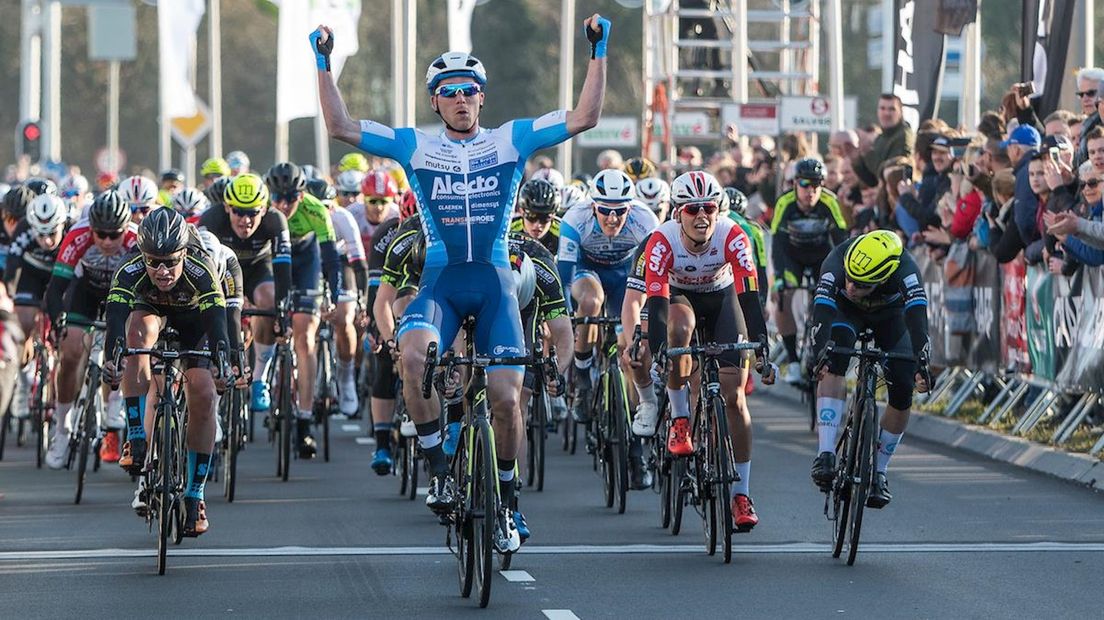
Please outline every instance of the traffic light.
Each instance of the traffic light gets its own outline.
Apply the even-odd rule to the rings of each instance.
[[[20,126],[18,139],[19,149],[18,155],[24,155],[28,156],[31,162],[37,162],[41,159],[42,153],[42,130],[39,121],[24,121]]]

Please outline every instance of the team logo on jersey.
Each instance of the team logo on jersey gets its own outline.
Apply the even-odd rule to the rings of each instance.
[[[432,189],[431,199],[436,200],[442,197],[455,196],[462,196],[493,191],[499,188],[499,182],[497,176],[475,177],[466,182],[462,179],[456,179],[451,175],[446,175],[442,177],[434,177]]]
[[[493,152],[488,155],[474,159],[469,162],[469,167],[471,171],[478,171],[498,164],[498,152]]]
[[[742,235],[737,235],[728,243],[728,251],[735,253],[738,261],[744,268],[754,272],[755,268],[751,255],[751,249],[749,245],[746,241],[746,237]]]
[[[660,240],[653,246],[649,256],[649,269],[652,271],[662,275],[663,271],[663,263],[668,250],[667,244]]]

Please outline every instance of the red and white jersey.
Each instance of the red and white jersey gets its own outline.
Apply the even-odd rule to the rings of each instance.
[[[727,218],[718,218],[715,230],[706,247],[699,252],[691,252],[682,243],[681,226],[678,221],[667,221],[652,233],[644,252],[645,260],[645,284],[648,297],[670,297],[670,285],[689,292],[716,292],[734,284],[736,294],[758,290],[757,275],[751,241],[741,227]]]

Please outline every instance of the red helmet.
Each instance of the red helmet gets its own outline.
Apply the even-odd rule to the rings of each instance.
[[[398,198],[399,194],[398,185],[392,176],[381,170],[374,170],[366,174],[361,184],[361,188],[362,194],[366,197]]]
[[[416,197],[412,190],[408,190],[403,193],[400,202],[400,218],[405,219],[412,216],[417,212],[418,208]]]

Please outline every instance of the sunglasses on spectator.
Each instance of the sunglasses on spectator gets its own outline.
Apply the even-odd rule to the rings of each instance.
[[[707,202],[703,203],[695,203],[683,205],[680,209],[683,213],[692,216],[697,216],[703,209],[707,215],[711,215],[718,211],[719,207],[715,202]]]
[[[144,255],[144,260],[147,267],[157,270],[163,267],[170,269],[180,264],[185,259],[185,254],[183,254],[171,257],[156,257],[148,255]]]
[[[441,85],[435,90],[435,94],[440,97],[449,98],[454,98],[461,94],[465,97],[472,97],[483,91],[481,87],[478,83],[462,83],[460,84],[455,84]]]
[[[1103,181],[1099,179],[1089,179],[1082,181],[1082,189],[1088,188],[1093,189],[1097,188]]]
[[[804,188],[816,188],[821,186],[821,181],[810,179],[797,179],[796,183],[799,187]]]
[[[1089,97],[1096,97],[1097,93],[1097,89],[1092,89],[1084,91],[1076,91],[1075,94],[1078,98]]]
[[[302,192],[298,191],[283,193],[276,193],[272,194],[272,198],[273,202],[280,203],[278,202],[292,203],[298,200],[302,196]]]
[[[524,212],[523,215],[524,219],[529,222],[533,222],[546,223],[551,220],[551,214],[542,214],[530,212]]]
[[[93,235],[98,238],[103,239],[108,239],[113,240],[117,239],[123,235],[123,231],[113,231],[93,230]]]
[[[605,216],[622,216],[627,213],[629,208],[628,205],[615,206],[603,205],[595,202],[594,206],[598,214]]]
[[[230,209],[231,213],[241,218],[255,218],[261,215],[261,209],[239,208],[233,207]]]
[[[392,202],[392,198],[378,197],[372,197],[374,198],[369,198],[365,201],[369,204],[375,205],[379,205],[386,204]]]

